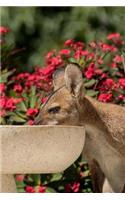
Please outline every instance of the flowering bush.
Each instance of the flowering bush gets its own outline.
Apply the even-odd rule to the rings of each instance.
[[[46,97],[52,91],[52,73],[58,68],[65,67],[67,63],[74,62],[78,64],[82,72],[85,89],[86,94],[103,102],[110,102],[125,106],[125,42],[119,33],[113,33],[108,35],[105,41],[92,41],[88,44],[84,44],[83,42],[70,39],[65,42],[63,48],[58,52],[55,50],[48,52],[45,58],[45,64],[43,67],[35,65],[33,73],[26,72],[18,73],[17,66],[12,63],[10,59],[13,51],[17,53],[14,56],[20,52],[12,49],[13,48],[5,49],[6,43],[1,40],[2,48],[2,64],[0,86],[0,108],[1,124],[23,124],[33,125],[34,119],[38,113],[42,104],[46,101]],[[80,157],[72,166],[62,173],[51,175],[15,175],[19,192],[91,192],[92,190],[89,170],[86,162],[82,161]],[[9,30],[1,26],[0,31],[3,38]],[[6,50],[9,56],[4,59],[4,55],[6,55]]]

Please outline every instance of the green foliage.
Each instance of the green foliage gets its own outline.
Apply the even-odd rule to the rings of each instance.
[[[10,71],[8,71],[7,67],[6,69],[1,71],[0,82],[1,83],[7,83],[8,85],[12,82],[8,82],[9,76],[11,76],[15,71],[15,69],[14,69]]]
[[[125,7],[2,7],[1,12],[1,16],[2,26],[9,26],[15,34],[11,33],[7,36],[7,40],[11,45],[12,43],[21,48],[25,47],[26,49],[21,61],[25,65],[21,65],[23,66],[27,65],[27,68],[23,67],[21,68],[25,71],[28,70],[32,70],[32,66],[38,64],[43,65],[44,62],[42,58],[48,50],[52,49],[59,49],[62,45],[64,40],[71,38],[78,40],[84,40],[85,43],[92,40],[103,39],[108,34],[112,32],[118,32],[124,35],[125,31]]]
[[[19,49],[13,48],[15,47],[11,44],[12,45],[6,45],[6,44],[5,42],[2,46],[1,44],[1,56],[2,64],[2,68],[6,69],[7,68],[11,69],[14,67],[12,66],[18,67],[20,62],[20,57],[22,53],[23,51],[24,53],[24,48],[19,48],[21,49],[17,48]]]

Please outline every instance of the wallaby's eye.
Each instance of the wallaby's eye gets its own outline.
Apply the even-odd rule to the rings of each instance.
[[[61,108],[60,106],[55,106],[57,107],[53,107],[48,109],[48,113],[50,113],[54,114],[58,113]]]

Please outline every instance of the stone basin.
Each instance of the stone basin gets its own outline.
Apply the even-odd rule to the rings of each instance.
[[[85,134],[84,127],[76,126],[44,126],[39,125],[37,126],[12,126],[10,125],[6,126],[2,125],[4,126],[0,126],[0,176],[4,178],[8,176],[8,181],[10,177],[9,175],[15,174],[46,173],[55,173],[63,171],[71,165],[79,156],[82,151],[84,144],[85,138]],[[12,191],[10,188],[8,191]],[[2,185],[2,179],[1,182]],[[3,189],[0,190],[3,191]],[[4,190],[5,192],[5,187]]]

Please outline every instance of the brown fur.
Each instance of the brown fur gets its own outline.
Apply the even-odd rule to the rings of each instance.
[[[124,191],[125,179],[125,108],[117,105],[102,103],[89,97],[84,95],[84,91],[82,79],[82,75],[78,67],[74,64],[69,64],[66,68],[64,72],[59,72],[55,74],[54,81],[54,89],[57,90],[49,99],[47,103],[44,105],[35,121],[35,124],[41,124],[56,125],[60,124],[71,125],[84,126],[86,131],[86,139],[83,154],[87,160],[89,164],[91,172],[92,172],[93,186],[95,192],[100,192],[105,191],[104,177],[106,177],[106,186],[108,182],[109,191],[120,192]],[[58,112],[53,112],[53,107],[60,108]],[[52,110],[51,112],[48,110]]]

